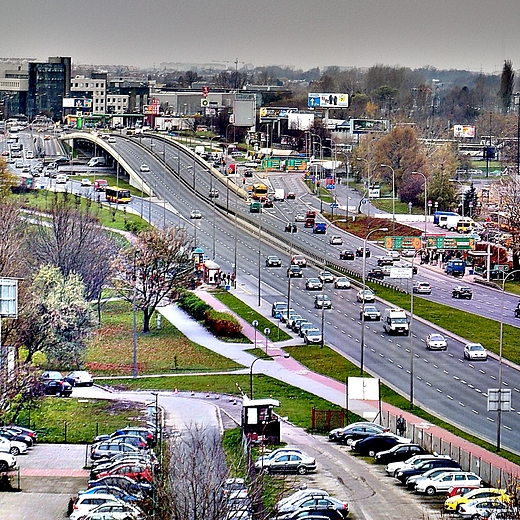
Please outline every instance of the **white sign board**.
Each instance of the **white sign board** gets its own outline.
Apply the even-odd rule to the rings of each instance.
[[[0,317],[16,318],[18,317],[17,298],[17,279],[0,278]]]
[[[499,393],[499,389],[488,389],[487,411],[499,411],[499,400],[501,404],[500,407],[501,411],[506,412],[511,411],[511,389],[502,389]]]
[[[402,267],[404,268],[396,267],[391,267],[390,270],[390,278],[403,279],[412,279],[413,270],[412,267]]]
[[[379,401],[379,380],[375,378],[352,377],[348,377],[348,399],[363,400],[370,400]]]

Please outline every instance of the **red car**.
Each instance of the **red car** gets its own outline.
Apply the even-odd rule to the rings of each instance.
[[[126,476],[138,482],[151,482],[153,477],[152,472],[149,467],[143,464],[137,463],[122,463],[96,476],[96,480],[107,476],[121,475]]]

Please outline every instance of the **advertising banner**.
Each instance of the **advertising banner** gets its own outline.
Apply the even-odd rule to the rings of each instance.
[[[348,94],[334,93],[308,93],[308,106],[314,108],[348,108],[349,104],[349,98]]]
[[[463,138],[471,138],[475,137],[475,126],[465,125],[454,125],[453,129],[454,131],[454,137]]]

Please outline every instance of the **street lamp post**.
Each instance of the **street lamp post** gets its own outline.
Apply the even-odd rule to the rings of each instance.
[[[259,323],[257,320],[253,320],[253,322],[251,323],[254,328],[255,332],[254,333],[254,348],[256,348],[257,341],[257,330]]]
[[[265,329],[264,327],[265,345],[265,353],[267,356],[268,346],[268,338],[271,332],[270,328],[266,327]]]
[[[261,206],[259,213],[258,237],[258,303],[259,308],[261,305],[261,260],[262,238],[262,213],[263,209]]]
[[[386,167],[390,169],[392,173],[392,236],[395,236],[395,172],[393,167],[389,165],[383,164],[381,164],[381,167]]]
[[[357,157],[357,161],[362,161],[366,163],[367,171],[367,196],[368,194],[367,200],[368,204],[367,205],[367,229],[369,228],[370,222],[370,164],[368,160],[368,159]]]
[[[426,239],[427,229],[427,179],[425,174],[421,172],[412,171],[412,175],[420,175],[423,177],[424,181],[424,233]]]
[[[497,422],[497,451],[500,451],[501,447],[501,434],[502,412],[502,372],[503,350],[503,332],[504,310],[505,286],[506,280],[511,276],[520,272],[520,270],[518,269],[510,272],[504,277],[502,285],[501,306],[500,324],[499,343],[499,358],[498,379],[497,383],[498,385],[498,399]]]
[[[253,397],[253,367],[256,362],[260,360],[270,360],[273,358],[278,357],[282,357],[286,359],[290,357],[289,353],[284,352],[283,354],[277,354],[265,357],[259,357],[253,360],[250,366],[249,376],[250,390],[250,398],[252,401]]]
[[[362,308],[361,323],[362,327],[361,332],[361,346],[360,369],[360,376],[363,377],[364,369],[364,350],[365,328],[365,295],[363,292],[362,304]],[[388,228],[384,227],[375,229],[369,232],[364,239],[363,246],[362,278],[362,291],[366,290],[366,250],[368,238],[374,233],[380,231],[388,231]]]
[[[413,323],[414,309],[414,298],[413,283],[412,285],[411,294],[410,317],[409,329],[410,343],[410,409],[413,409],[414,401],[414,349],[412,327]],[[413,276],[414,262],[418,252],[417,250],[412,258],[411,267],[412,265],[412,278]]]

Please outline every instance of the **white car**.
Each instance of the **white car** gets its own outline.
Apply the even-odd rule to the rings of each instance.
[[[324,283],[333,283],[334,281],[334,276],[331,272],[327,271],[321,271],[319,274],[319,279]]]
[[[330,244],[335,245],[341,245],[343,244],[343,240],[341,236],[338,236],[334,235],[330,237],[329,242]]]
[[[111,136],[110,137],[109,136],[107,140],[108,142],[109,143],[116,143],[117,141],[115,137]]]
[[[516,516],[511,505],[504,502],[494,497],[489,497],[485,498],[476,499],[466,503],[460,504],[458,508],[458,514],[464,519],[484,518],[488,519],[491,513],[494,512],[510,513],[510,515],[506,515],[502,518],[514,518]]]
[[[297,213],[294,217],[294,221],[297,222],[305,222],[306,219],[306,215],[303,213]]]
[[[150,169],[148,165],[143,163],[142,165],[141,163],[140,170],[142,172],[150,172]]]
[[[303,337],[306,344],[317,344],[321,343],[322,339],[322,337],[321,333],[319,329],[310,329],[306,330]]]
[[[77,520],[87,514],[94,509],[105,504],[120,504],[123,503],[113,495],[100,493],[94,494],[87,494],[79,495],[74,502],[73,511],[69,516],[70,520]]]
[[[387,464],[386,469],[385,467],[386,473],[390,476],[395,476],[398,471],[405,469],[411,468],[416,466],[427,460],[438,458],[450,458],[449,456],[445,455],[425,454],[420,455],[415,455],[411,457],[405,461],[398,461]]]
[[[427,336],[426,341],[426,345],[428,350],[447,350],[447,342],[445,338],[440,334],[436,333],[432,333]]]
[[[89,178],[85,178],[81,180],[81,186],[84,187],[89,187],[93,184],[92,183]]]
[[[468,360],[481,360],[486,361],[488,355],[487,350],[479,343],[467,343],[464,348],[464,358]]]
[[[306,289],[309,290],[320,290],[323,288],[323,284],[321,280],[317,278],[308,278],[306,282]]]
[[[415,489],[416,492],[432,496],[439,493],[447,492],[451,487],[470,486],[480,486],[483,480],[473,472],[457,472],[455,473],[444,473],[433,478],[429,479],[424,479],[417,482]]]
[[[72,386],[93,386],[94,382],[93,376],[87,371],[80,370],[78,371],[73,371],[68,374],[64,379]]]
[[[334,287],[337,289],[347,289],[351,288],[351,283],[349,278],[345,277],[338,277],[334,282]]]
[[[360,302],[374,302],[375,300],[375,295],[372,290],[368,289],[364,289],[366,290],[362,290],[358,291],[357,295],[357,301]]]
[[[0,470],[1,472],[6,471],[15,467],[16,465],[16,458],[12,454],[4,452],[0,452]]]
[[[190,219],[201,219],[202,217],[202,213],[198,210],[195,209],[190,212]]]
[[[284,512],[286,509],[289,510],[290,506],[295,503],[307,497],[312,496],[321,496],[325,497],[330,495],[328,492],[324,490],[312,488],[308,488],[297,491],[291,495],[282,499],[277,503],[276,508],[278,512]]]
[[[28,447],[24,442],[12,440],[0,436],[0,451],[6,453],[16,456],[20,454],[24,454],[27,453]]]
[[[141,510],[126,503],[121,502],[117,503],[108,503],[99,506],[93,509],[81,518],[84,520],[128,520],[126,519],[137,520],[144,519],[145,517]]]

